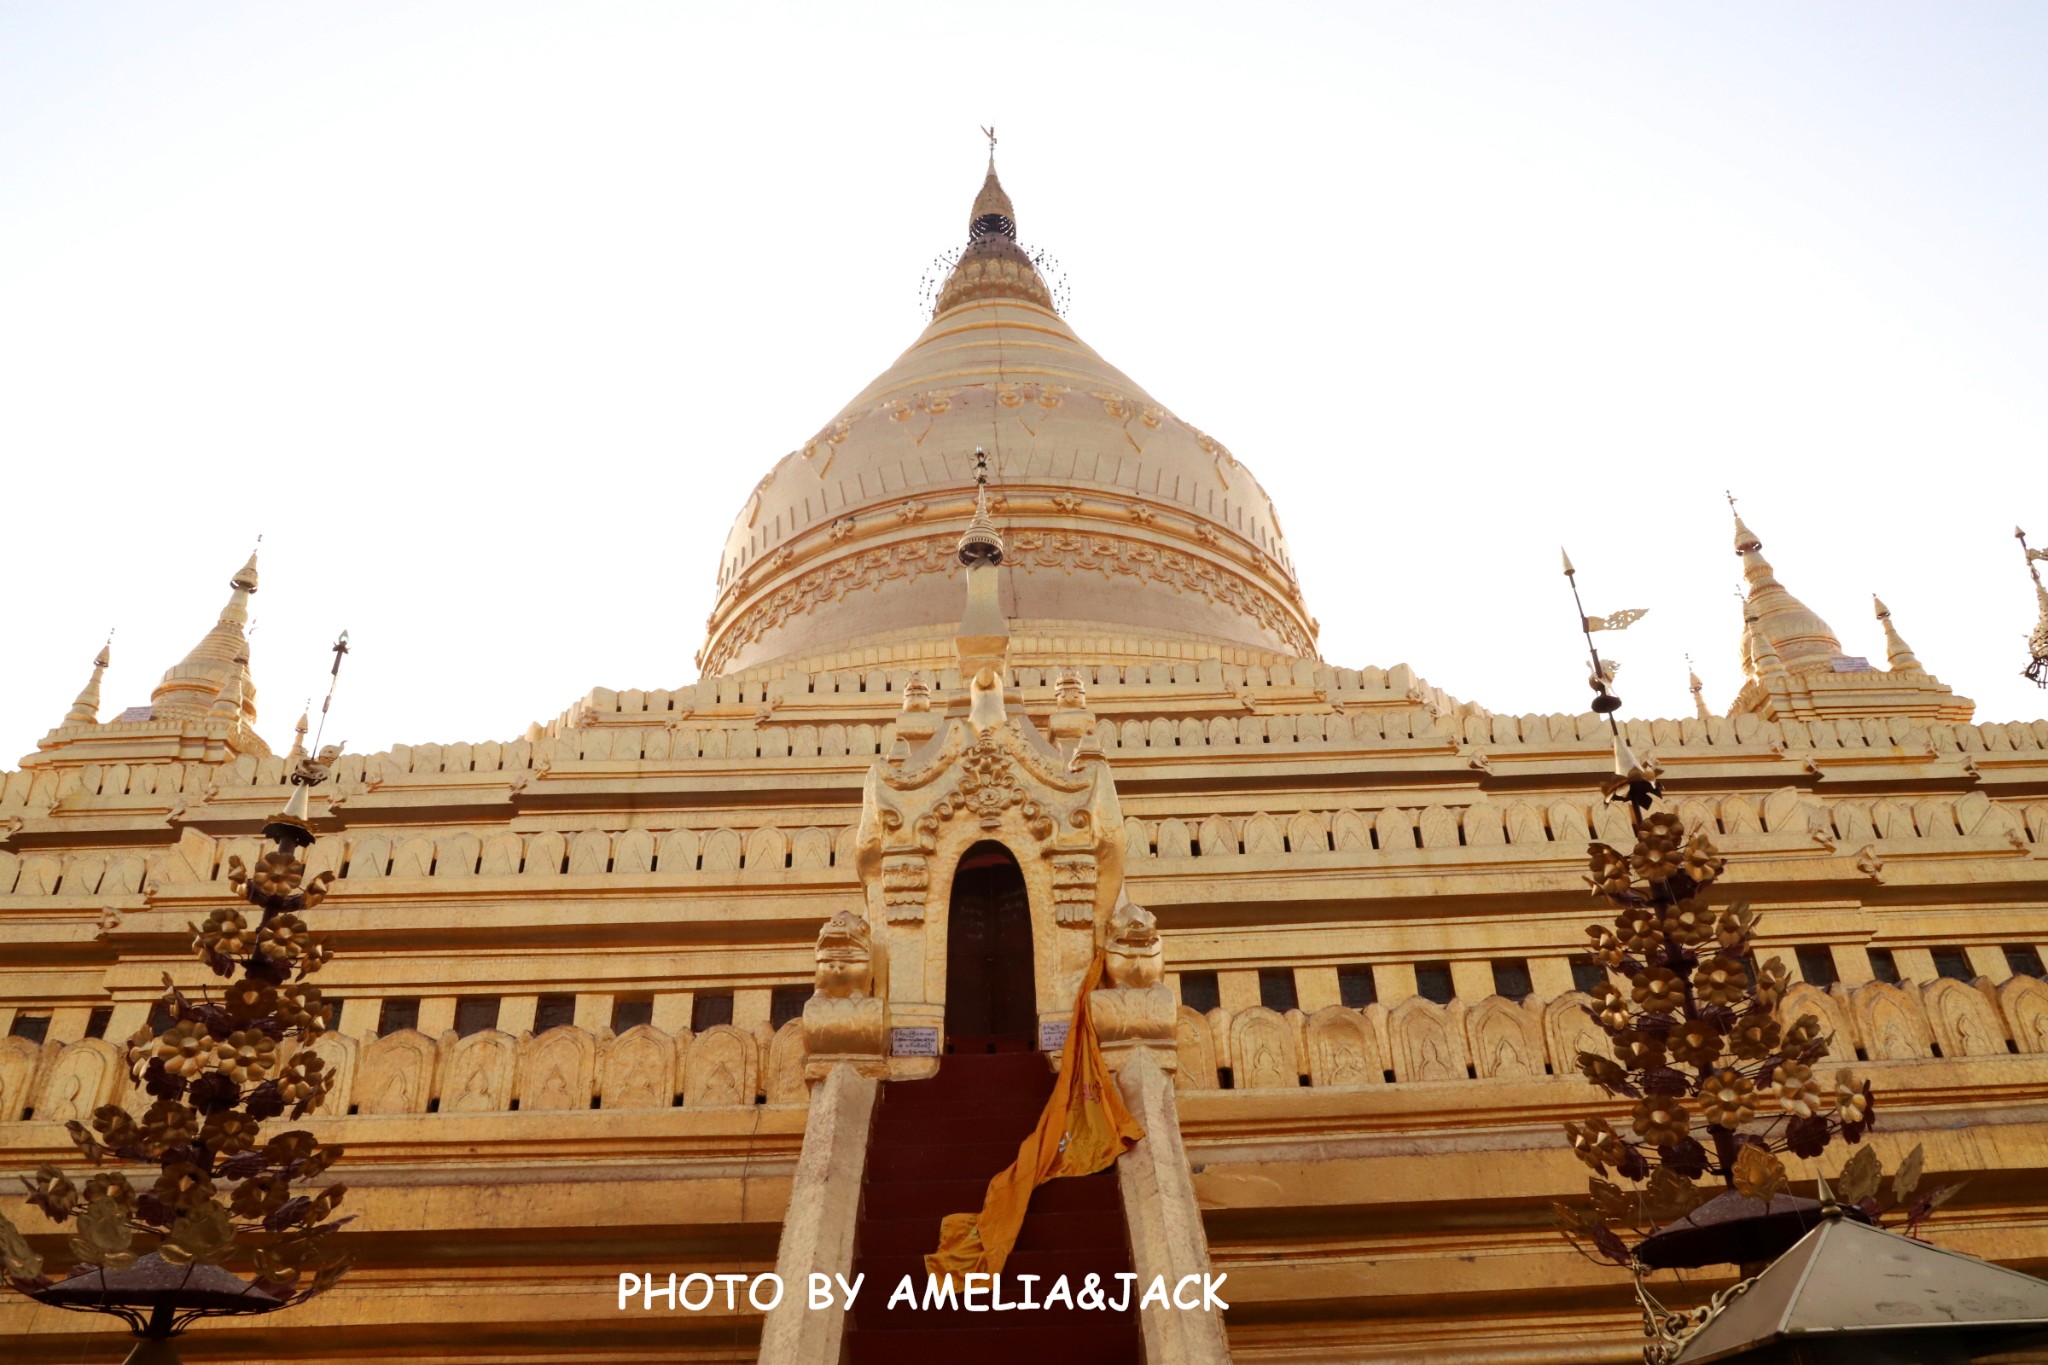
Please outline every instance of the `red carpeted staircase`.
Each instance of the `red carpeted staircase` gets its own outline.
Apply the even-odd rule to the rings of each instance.
[[[1142,1357],[1134,1289],[1126,1312],[1046,1309],[970,1313],[962,1309],[887,1309],[888,1297],[909,1274],[923,1302],[923,1255],[936,1249],[941,1219],[947,1214],[979,1210],[989,1179],[1011,1162],[1049,1097],[1054,1079],[1042,1056],[1031,1051],[947,1055],[933,1081],[887,1083],[871,1137],[855,1251],[855,1272],[866,1274],[845,1338],[854,1365],[1138,1365]],[[1053,1281],[1064,1274],[1076,1290],[1092,1272],[1113,1302],[1124,1289],[1113,1277],[1132,1268],[1114,1168],[1087,1177],[1055,1180],[1036,1189],[1019,1240],[1002,1274],[1006,1303],[1020,1297],[1019,1274],[1037,1274],[1031,1297],[1042,1300]]]

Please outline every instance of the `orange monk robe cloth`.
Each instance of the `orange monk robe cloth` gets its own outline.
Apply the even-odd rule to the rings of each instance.
[[[980,1213],[947,1214],[942,1223],[939,1249],[925,1257],[927,1274],[944,1279],[957,1273],[1000,1272],[1017,1240],[1034,1187],[1056,1178],[1091,1174],[1105,1169],[1145,1134],[1126,1106],[1105,1065],[1090,1021],[1088,999],[1103,973],[1104,957],[1098,952],[1084,975],[1063,1047],[1061,1068],[1052,1094],[1033,1132],[1022,1141],[1015,1161],[990,1181]]]

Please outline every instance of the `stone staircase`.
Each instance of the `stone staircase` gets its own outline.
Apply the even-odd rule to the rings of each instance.
[[[1135,1292],[1125,1313],[1058,1308],[995,1313],[885,1306],[904,1275],[911,1276],[922,1303],[924,1255],[936,1248],[942,1217],[979,1208],[989,1179],[1010,1162],[1049,1098],[1054,1078],[1039,1053],[1006,1052],[947,1055],[935,1080],[886,1085],[870,1141],[855,1248],[855,1271],[866,1276],[849,1325],[846,1343],[852,1365],[943,1365],[970,1361],[983,1365],[1135,1365],[1142,1360]],[[1030,1292],[1038,1300],[1061,1274],[1076,1289],[1093,1273],[1113,1300],[1121,1296],[1115,1275],[1132,1269],[1116,1174],[1112,1168],[1089,1177],[1056,1180],[1036,1189],[1019,1240],[1003,1271],[1005,1302],[1020,1298],[1019,1275],[1039,1275]]]

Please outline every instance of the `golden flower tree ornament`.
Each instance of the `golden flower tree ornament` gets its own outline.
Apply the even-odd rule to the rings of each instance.
[[[70,1226],[68,1275],[46,1274],[45,1258],[7,1217],[0,1215],[0,1274],[11,1287],[47,1305],[121,1316],[137,1336],[163,1342],[200,1317],[275,1311],[327,1291],[349,1267],[332,1236],[350,1220],[334,1216],[346,1187],[314,1184],[342,1153],[301,1128],[265,1137],[267,1121],[313,1113],[327,1093],[334,1075],[307,1046],[326,1028],[330,1008],[306,979],[331,957],[299,913],[323,899],[330,873],[306,881],[302,852],[315,841],[306,817],[308,788],[326,775],[326,765],[306,761],[293,773],[293,798],[263,831],[276,842],[252,874],[231,860],[231,886],[244,905],[219,907],[191,927],[194,955],[228,983],[216,998],[187,996],[165,979],[169,1025],[159,1034],[145,1027],[129,1040],[127,1058],[135,1082],[153,1101],[139,1120],[115,1103],[66,1125],[74,1143],[94,1167],[109,1160],[145,1169],[135,1182],[118,1169],[95,1172],[80,1187],[53,1166],[25,1179],[29,1202],[53,1223]]]
[[[1789,1200],[1785,1156],[1819,1159],[1836,1143],[1855,1147],[1876,1121],[1873,1088],[1844,1067],[1824,1078],[1831,1040],[1813,1014],[1783,1025],[1776,1015],[1792,979],[1780,958],[1757,963],[1753,947],[1759,918],[1747,904],[1709,905],[1727,862],[1708,834],[1664,809],[1657,768],[1634,757],[1613,714],[1619,708],[1580,606],[1595,675],[1593,711],[1608,718],[1614,741],[1614,776],[1602,783],[1604,799],[1628,809],[1633,846],[1590,843],[1586,878],[1592,894],[1614,907],[1611,922],[1587,926],[1592,955],[1607,975],[1584,1008],[1608,1040],[1606,1054],[1581,1050],[1576,1067],[1587,1081],[1628,1107],[1619,1115],[1563,1125],[1573,1153],[1589,1170],[1590,1207],[1554,1206],[1562,1233],[1583,1254],[1631,1270],[1645,1314],[1646,1361],[1669,1362],[1723,1301],[1687,1314],[1670,1314],[1650,1296],[1642,1281],[1651,1269],[1766,1262],[1791,1246],[1823,1211],[1813,1200]],[[1907,1232],[1958,1188],[1950,1186],[1918,1196],[1918,1148],[1895,1175],[1889,1204],[1880,1198],[1877,1157],[1862,1146],[1837,1177],[1834,1208],[1867,1222],[1903,1206]],[[1563,567],[1577,600],[1576,573],[1567,556]],[[1711,1201],[1718,1206],[1697,1220],[1691,1216]]]
[[[1752,969],[1756,915],[1743,903],[1708,913],[1703,899],[1726,865],[1705,833],[1682,833],[1668,815],[1639,820],[1637,848],[1627,855],[1598,842],[1589,849],[1589,884],[1616,907],[1615,921],[1586,931],[1609,978],[1584,1007],[1609,1040],[1607,1056],[1582,1050],[1576,1060],[1582,1077],[1613,1096],[1633,1102],[1623,1123],[1598,1118],[1563,1125],[1573,1152],[1589,1169],[1590,1207],[1555,1206],[1560,1229],[1581,1253],[1632,1270],[1645,1313],[1646,1361],[1667,1363],[1733,1293],[1695,1310],[1673,1314],[1652,1298],[1642,1280],[1651,1268],[1770,1260],[1819,1215],[1812,1201],[1789,1201],[1785,1156],[1818,1159],[1834,1144],[1858,1145],[1875,1120],[1873,1088],[1845,1067],[1823,1074],[1831,1040],[1813,1014],[1782,1025],[1776,1015],[1790,976],[1776,957]],[[1914,1148],[1881,1198],[1882,1173],[1873,1150],[1861,1146],[1835,1179],[1832,1200],[1846,1215],[1871,1222],[1900,1211],[1908,1234],[1961,1186],[1953,1184],[1920,1193],[1920,1152]],[[1736,1206],[1725,1219],[1695,1224],[1691,1214],[1729,1193],[1759,1203]],[[1709,1226],[1723,1239],[1703,1255],[1696,1234]],[[1617,866],[1631,873],[1626,890],[1617,888]]]
[[[1587,1009],[1608,1038],[1611,1057],[1580,1053],[1579,1069],[1595,1086],[1635,1102],[1630,1124],[1610,1142],[1588,1142],[1582,1124],[1566,1125],[1574,1150],[1594,1173],[1595,1193],[1605,1193],[1609,1174],[1638,1183],[1664,1172],[1661,1201],[1682,1216],[1717,1192],[1712,1182],[1750,1194],[1752,1183],[1739,1178],[1738,1161],[1751,1149],[1782,1171],[1781,1153],[1816,1158],[1834,1141],[1859,1142],[1873,1118],[1869,1087],[1850,1078],[1824,1091],[1812,1068],[1828,1054],[1829,1041],[1812,1015],[1784,1030],[1773,1013],[1787,980],[1776,958],[1751,973],[1755,917],[1741,904],[1710,913],[1704,899],[1726,864],[1705,832],[1684,830],[1674,814],[1635,812],[1636,846],[1626,853],[1599,842],[1589,848],[1589,883],[1616,907],[1613,925],[1587,929],[1611,981]],[[1605,1258],[1626,1265],[1632,1258],[1618,1237],[1587,1238]],[[1648,1228],[1639,1199],[1632,1225]],[[1615,870],[1624,865],[1631,874],[1623,887]]]

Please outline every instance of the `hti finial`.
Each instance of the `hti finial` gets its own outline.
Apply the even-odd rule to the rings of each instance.
[[[970,245],[994,237],[1002,238],[1014,243],[1017,236],[1014,207],[999,181],[994,163],[995,136],[993,128],[983,128],[990,139],[990,158],[984,183],[971,208],[969,238]]]

